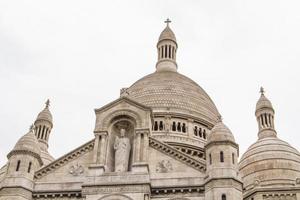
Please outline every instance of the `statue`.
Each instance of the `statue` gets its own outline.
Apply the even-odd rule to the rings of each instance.
[[[114,142],[115,156],[115,172],[124,172],[128,171],[129,160],[130,152],[131,147],[129,138],[126,138],[125,135],[125,129],[121,129],[120,132],[121,136],[120,137],[116,136],[115,143]]]

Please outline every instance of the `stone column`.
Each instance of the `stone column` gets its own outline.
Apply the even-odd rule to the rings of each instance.
[[[140,162],[141,144],[141,132],[137,131],[136,130],[135,143],[135,161],[136,163]]]
[[[100,150],[99,161],[100,165],[105,165],[106,158],[106,154],[107,140],[107,132],[104,132],[100,134]]]
[[[143,134],[144,134],[143,140],[144,139],[143,143],[143,147],[142,147],[143,149],[142,162],[148,162],[148,157],[149,141],[149,134],[150,134],[149,130],[145,130]]]
[[[100,139],[99,133],[95,133],[95,140],[93,154],[93,162],[95,165],[98,161],[98,156],[99,142],[99,137]]]
[[[188,119],[188,123],[187,127],[188,131],[187,129],[188,135],[188,137],[191,138],[194,136],[194,121],[192,119]]]
[[[89,175],[92,176],[98,176],[105,172],[105,167],[106,153],[107,139],[107,135],[108,135],[107,131],[98,131],[100,132],[95,132],[95,140],[93,153],[93,162],[89,167]]]
[[[134,156],[134,162],[132,166],[132,171],[141,173],[142,172],[148,172],[149,170],[147,159],[148,157],[149,140],[149,136],[150,130],[148,129],[136,129],[135,132],[134,151],[135,155]],[[143,137],[140,136],[144,135],[143,136]],[[141,140],[142,138],[143,140],[143,141]]]

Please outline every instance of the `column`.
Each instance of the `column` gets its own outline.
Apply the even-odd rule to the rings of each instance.
[[[144,137],[143,145],[142,149],[143,148],[142,162],[147,162],[148,160],[148,156],[149,140],[149,130],[147,131],[146,129],[143,134],[144,134],[144,135],[143,139]]]
[[[141,147],[140,149],[141,143],[141,132],[137,131],[136,134],[135,149],[135,162],[140,162],[140,151]]]
[[[107,133],[105,132],[106,133],[102,133],[100,136],[100,158],[99,160],[101,165],[105,165],[106,155],[107,139]]]
[[[95,133],[95,140],[93,154],[93,163],[96,164],[98,160],[97,157],[98,159],[98,155],[99,143],[99,136],[100,138],[99,133]]]

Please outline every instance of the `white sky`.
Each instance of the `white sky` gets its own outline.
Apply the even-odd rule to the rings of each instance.
[[[191,78],[204,88],[216,104],[226,123],[232,131],[243,153],[257,139],[257,126],[254,114],[256,101],[259,97],[259,88],[262,84],[266,90],[266,95],[272,102],[276,112],[275,123],[279,137],[300,150],[299,130],[298,123],[300,108],[300,68],[300,1],[264,0],[209,0],[195,0],[177,1],[173,0],[99,1],[28,1],[1,0],[0,5],[0,116],[0,166],[6,162],[6,156],[20,137],[27,132],[30,125],[42,109],[47,98],[51,100],[51,110],[54,120],[54,128],[50,137],[50,153],[57,158],[93,138],[93,131],[95,119],[94,109],[102,106],[118,98],[120,88],[129,86],[141,77],[154,71],[156,60],[156,43],[159,35],[165,26],[163,22],[168,16],[172,21],[171,26],[176,35],[179,46],[177,57],[179,68],[179,72]]]

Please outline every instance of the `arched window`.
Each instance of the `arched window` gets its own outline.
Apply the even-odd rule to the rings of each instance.
[[[226,200],[226,195],[224,194],[222,194],[222,200]]]
[[[28,169],[28,173],[30,173],[32,164],[32,162],[29,162]]]
[[[206,139],[206,130],[204,128],[203,133],[203,138]]]
[[[185,123],[183,123],[182,128],[182,132],[185,133],[186,133],[186,127]]]
[[[172,127],[172,131],[176,131],[176,122],[173,122]]]
[[[158,122],[156,120],[154,126],[154,131],[157,131],[158,129]]]
[[[169,57],[168,56],[168,49],[166,44],[165,46],[165,58]]]
[[[202,137],[202,128],[199,128],[199,137],[203,138]]]
[[[232,164],[235,164],[235,155],[236,154],[232,153]]]
[[[159,130],[163,130],[163,123],[164,122],[160,121],[159,126]]]
[[[18,160],[16,168],[16,171],[19,171],[21,161],[19,160]]]
[[[198,134],[197,126],[195,126],[194,129],[194,135],[197,136]]]
[[[210,166],[212,163],[212,157],[210,153],[209,155],[209,160]]]
[[[224,154],[222,150],[220,153],[220,162],[224,162]]]
[[[177,131],[180,132],[181,132],[181,124],[182,123],[178,122],[177,127]]]

